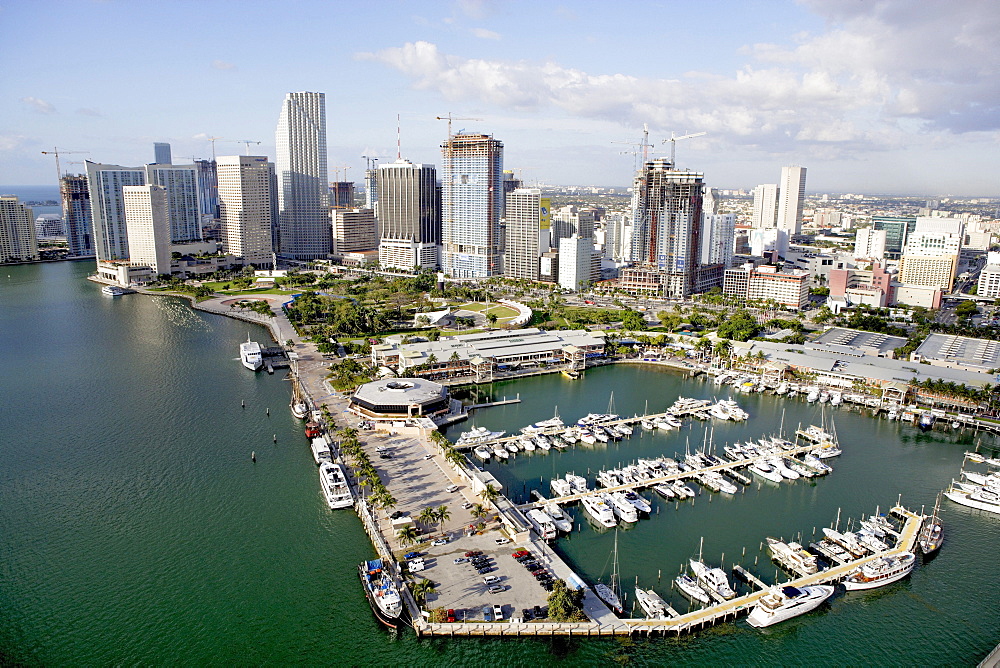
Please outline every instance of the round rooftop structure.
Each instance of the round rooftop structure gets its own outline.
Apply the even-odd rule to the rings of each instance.
[[[448,412],[450,403],[449,393],[445,386],[431,381],[417,378],[390,378],[370,382],[360,386],[351,398],[351,407],[356,413],[372,419],[391,419],[395,420],[411,417],[432,416]]]

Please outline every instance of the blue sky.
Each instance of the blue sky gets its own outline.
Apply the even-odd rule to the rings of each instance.
[[[505,167],[522,170],[524,180],[555,184],[629,185],[635,159],[619,141],[639,142],[645,122],[658,155],[670,133],[706,132],[706,136],[677,143],[679,165],[704,172],[710,186],[742,189],[777,180],[782,164],[801,164],[809,168],[807,190],[997,196],[1000,155],[1000,14],[993,0],[908,1],[896,0],[616,2],[424,1],[318,2],[307,0],[272,2],[0,1],[0,119],[0,184],[54,184],[55,165],[39,152],[53,146],[90,153],[64,157],[131,165],[152,161],[152,141],[170,141],[176,156],[210,157],[209,136],[219,136],[218,155],[243,152],[242,138],[262,142],[252,151],[274,156],[274,127],[284,92],[304,90],[326,91],[330,176],[360,180],[366,154],[395,159],[397,112],[401,120],[403,157],[437,164],[447,125],[434,117],[449,113],[483,120],[457,121],[454,128],[486,132],[505,142]]]

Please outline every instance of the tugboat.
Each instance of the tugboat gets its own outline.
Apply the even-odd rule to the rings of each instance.
[[[377,559],[364,562],[359,565],[359,574],[367,598],[375,615],[381,623],[390,628],[397,629],[403,613],[402,601],[398,589],[385,572],[382,560]]]

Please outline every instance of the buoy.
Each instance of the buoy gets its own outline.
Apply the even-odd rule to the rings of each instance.
[[[252,462],[256,463],[256,458],[255,451],[252,451],[251,458]]]
[[[277,434],[273,435],[273,442],[276,443],[276,435]]]
[[[243,400],[241,400],[241,407],[244,408],[245,408],[245,401]]]
[[[269,408],[266,408],[266,415],[269,416]]]

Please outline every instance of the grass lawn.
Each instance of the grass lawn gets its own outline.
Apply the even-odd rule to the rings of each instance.
[[[478,302],[471,302],[456,306],[457,309],[488,313],[494,313],[497,317],[502,319],[506,318],[508,319],[516,317],[519,314],[517,310],[509,307],[493,303],[488,306],[484,303]]]

